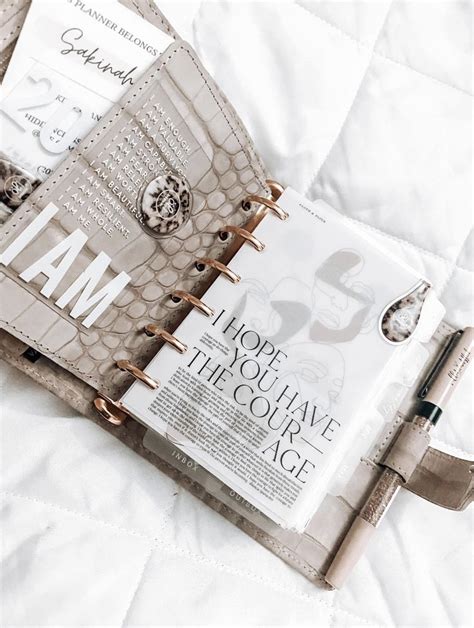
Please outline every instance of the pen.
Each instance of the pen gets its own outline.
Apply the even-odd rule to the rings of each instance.
[[[467,327],[452,334],[444,350],[418,392],[418,401],[411,424],[428,433],[437,422],[468,366],[474,342],[474,327]],[[369,541],[405,479],[401,474],[386,466],[380,477],[353,523],[338,550],[325,576],[326,581],[336,589],[340,588],[364,551]]]

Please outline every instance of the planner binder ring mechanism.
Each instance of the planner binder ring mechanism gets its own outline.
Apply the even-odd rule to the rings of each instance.
[[[265,244],[255,237],[252,233],[247,230],[237,226],[231,225],[227,225],[219,231],[220,236],[225,236],[229,233],[232,233],[244,239],[248,243],[253,246],[256,250],[260,252],[264,250]]]
[[[284,191],[284,187],[278,182],[274,180],[266,180],[266,182],[272,194],[272,199],[276,202],[283,192]]]
[[[176,337],[165,330],[161,328],[154,324],[147,324],[144,330],[146,334],[151,337],[155,337],[163,339],[167,343],[178,351],[178,352],[183,353],[187,351],[187,345],[180,341]]]
[[[213,268],[218,271],[230,281],[235,284],[241,280],[240,276],[234,272],[229,268],[225,265],[217,260],[208,258],[199,258],[195,263],[197,268],[208,266]]]
[[[279,206],[276,202],[270,199],[256,195],[248,195],[242,202],[242,206],[246,209],[248,209],[252,203],[256,203],[262,205],[272,211],[279,219],[284,220],[288,219],[288,213],[281,208]]]
[[[159,382],[156,381],[149,376],[142,370],[128,360],[118,360],[115,365],[121,370],[126,371],[138,380],[143,382],[147,386],[152,389],[155,389],[159,387]]]
[[[254,236],[251,232],[268,213],[272,213],[282,220],[286,220],[289,216],[276,202],[282,193],[284,188],[277,182],[272,180],[266,180],[267,185],[271,192],[271,198],[254,195],[249,195],[243,199],[242,204],[243,209],[249,209],[253,202],[265,208],[262,214],[258,211],[243,227],[227,226],[220,230],[218,234],[232,233],[249,243],[258,251],[264,250],[264,244]],[[119,403],[112,400],[100,392],[94,403],[95,407],[104,419],[115,425],[122,425],[127,416]],[[170,295],[171,299],[177,303],[182,299],[207,316],[213,316],[214,310],[207,305],[199,298],[188,292],[181,290],[174,290]],[[186,352],[187,346],[170,333],[154,324],[149,324],[145,326],[144,332],[149,336],[154,336],[163,340],[182,353]],[[150,377],[141,369],[128,360],[119,360],[115,365],[120,369],[127,372],[150,388],[155,389],[159,387],[159,383]],[[200,266],[208,266],[221,273],[233,283],[239,283],[240,277],[225,264],[217,260],[209,258],[198,258],[195,263],[196,267],[201,270]],[[231,253],[239,249],[232,248]]]
[[[102,417],[115,426],[121,426],[128,417],[127,413],[124,411],[120,403],[113,400],[102,393],[99,393],[102,395],[94,400],[94,405],[96,409],[102,416]]]
[[[190,293],[180,290],[176,290],[171,293],[171,298],[176,302],[183,300],[189,303],[198,310],[210,318],[214,313],[213,309],[208,306],[201,300]]]

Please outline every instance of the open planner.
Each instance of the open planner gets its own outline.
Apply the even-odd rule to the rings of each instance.
[[[192,50],[149,3],[122,2],[119,18],[140,30],[142,43],[131,68],[106,69],[112,87],[89,97],[84,91],[97,64],[84,65],[84,52],[77,54],[77,32],[58,30],[58,59],[32,60],[23,55],[21,30],[10,68],[8,39],[3,49],[4,93],[0,108],[8,139],[1,155],[3,193],[0,202],[1,355],[106,429],[312,580],[326,586],[323,577],[357,513],[385,467],[398,464],[388,455],[408,418],[421,385],[437,366],[454,329],[443,320],[444,312],[428,280],[382,247],[358,226],[321,201],[312,202],[270,178],[237,114]],[[399,468],[406,488],[446,508],[461,509],[472,499],[470,463],[432,449],[428,439],[423,451],[411,452],[410,470]],[[26,19],[24,31],[34,38],[36,3],[29,14],[18,11],[9,21]],[[25,96],[25,88],[41,90],[45,80],[50,87],[42,105]],[[65,78],[63,64],[78,65],[78,83]],[[94,14],[81,15],[85,34]],[[125,36],[119,20],[110,37]],[[21,138],[22,151],[13,150]]]

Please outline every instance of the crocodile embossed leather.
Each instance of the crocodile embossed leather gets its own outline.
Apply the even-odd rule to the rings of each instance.
[[[46,278],[41,273],[26,282],[19,277],[32,262],[32,246],[25,247],[3,270],[0,287],[9,297],[3,312],[3,324],[7,330],[106,395],[117,397],[131,382],[130,374],[114,367],[117,360],[129,360],[141,369],[158,349],[153,342],[144,344],[137,331],[152,323],[170,332],[189,311],[189,298],[170,299],[169,294],[193,294],[198,299],[215,276],[213,267],[197,274],[194,260],[201,258],[219,260],[229,245],[218,236],[219,230],[229,225],[242,226],[250,216],[240,205],[246,197],[270,195],[263,168],[246,133],[235,114],[187,44],[180,42],[169,48],[132,89],[101,121],[99,125],[15,213],[1,231],[1,249],[7,249],[49,203],[59,209],[33,243],[44,253],[79,228],[88,238],[64,278],[47,299],[42,292]],[[71,298],[79,283],[87,280],[82,271],[92,277],[91,262],[104,271],[96,290],[122,272],[129,277],[128,283],[91,327],[85,328]]]

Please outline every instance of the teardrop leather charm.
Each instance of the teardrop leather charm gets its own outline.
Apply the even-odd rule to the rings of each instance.
[[[398,298],[387,306],[380,318],[380,330],[385,339],[390,342],[396,344],[404,342],[412,335],[418,323],[424,302],[431,286],[424,281],[416,285],[414,289]]]

